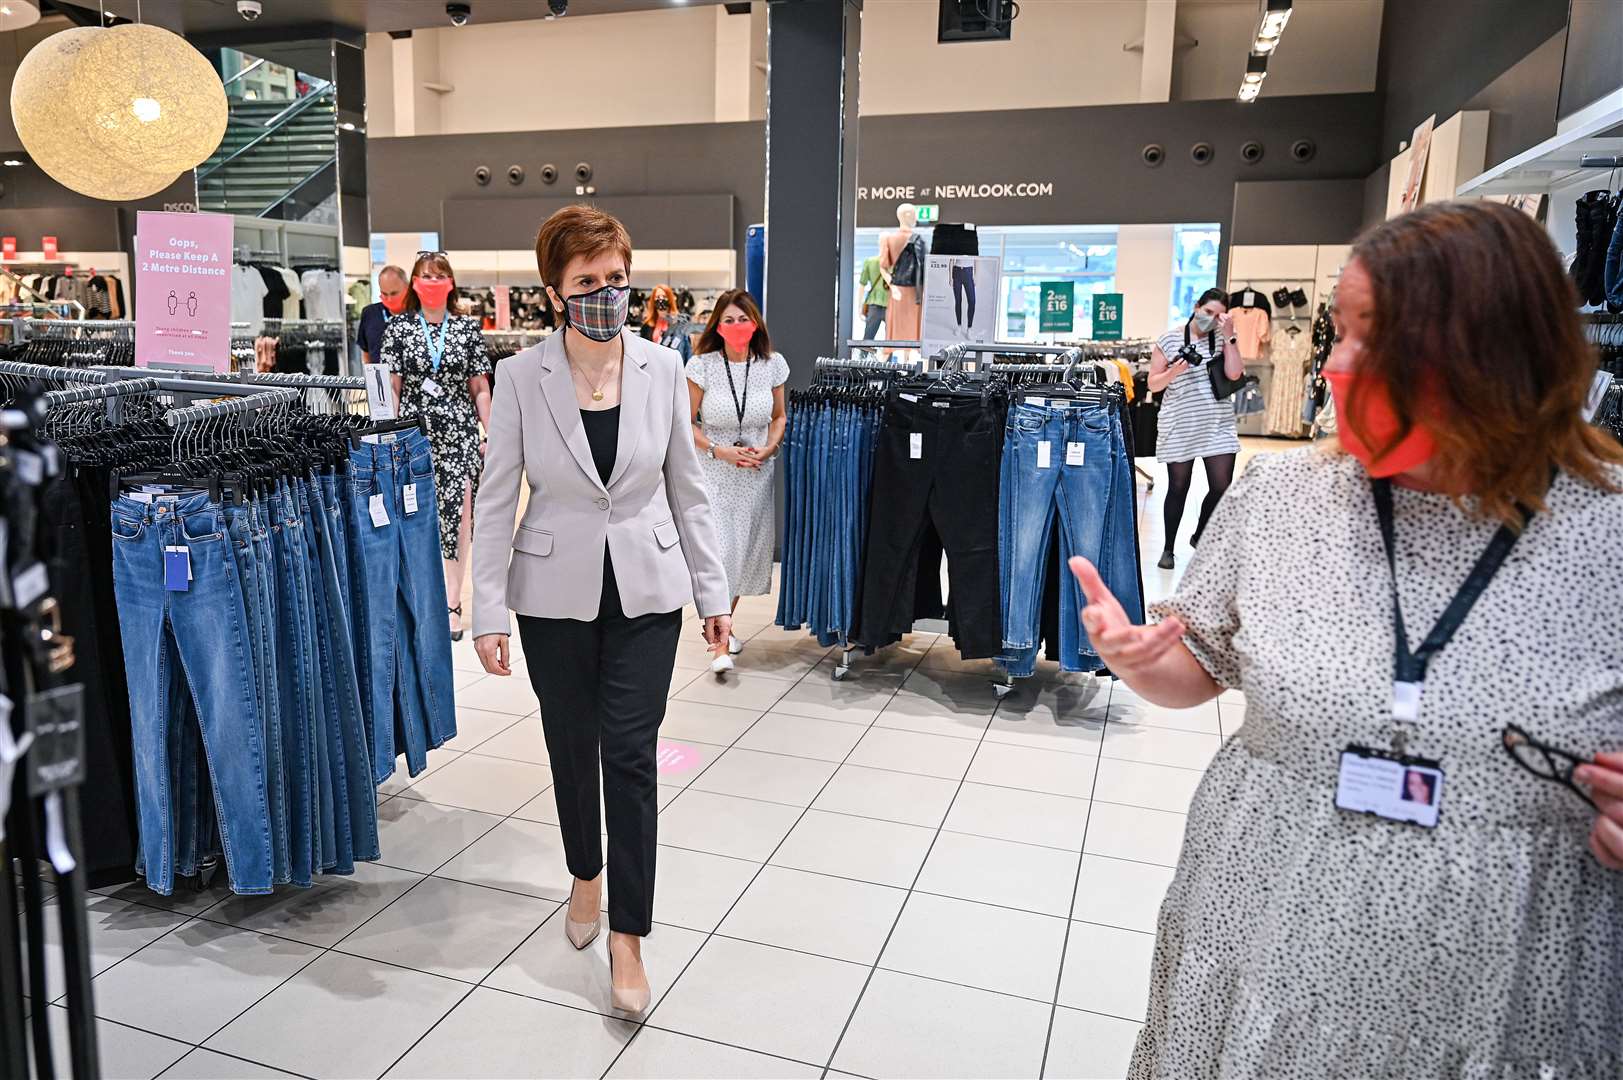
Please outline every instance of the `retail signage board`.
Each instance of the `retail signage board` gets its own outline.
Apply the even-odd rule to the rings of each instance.
[[[230,215],[138,211],[135,274],[136,366],[224,373],[230,370],[230,304],[234,220]]]
[[[1421,203],[1422,190],[1436,118],[1434,114],[1425,119],[1415,130],[1412,141],[1408,175],[1402,196],[1401,211],[1406,212],[1416,209]]]
[[[55,236],[44,236],[42,239],[42,246],[43,258],[46,260],[55,260],[59,258],[58,238]]]
[[[1073,328],[1074,281],[1052,281],[1041,283],[1040,291],[1039,331],[1046,333],[1070,333]]]
[[[11,260],[15,259],[17,255],[17,239],[13,236],[0,237],[0,258]]]
[[[917,215],[916,220],[918,224],[931,224],[940,221],[939,204],[921,204],[916,207]]]
[[[1096,340],[1123,340],[1123,293],[1096,293],[1093,298],[1093,328],[1092,337]]]
[[[921,319],[921,350],[926,357],[933,357],[950,345],[962,343],[985,344],[994,342],[1001,291],[1001,258],[989,256],[930,255],[926,262]]]

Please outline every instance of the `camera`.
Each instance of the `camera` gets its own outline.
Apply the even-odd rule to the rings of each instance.
[[[257,21],[263,12],[263,5],[261,0],[236,0],[236,11],[243,20],[250,22]]]
[[[469,3],[448,3],[445,9],[452,25],[458,27],[467,25],[472,16],[472,9]]]
[[[1186,344],[1176,355],[1176,359],[1183,361],[1193,368],[1201,366],[1205,359],[1194,344]]]
[[[578,183],[584,184],[590,181],[594,174],[592,166],[588,163],[582,162],[576,165],[574,172],[575,177]]]
[[[547,0],[549,10],[551,14],[547,17],[553,18],[562,17],[568,13],[569,0]]]
[[[1143,147],[1141,151],[1141,158],[1144,164],[1149,167],[1159,167],[1165,159],[1165,148],[1159,144],[1152,143]]]
[[[507,171],[508,182],[512,185],[517,186],[523,184],[526,174],[525,169],[520,165],[515,164],[509,167]]]
[[[543,165],[540,173],[542,181],[549,185],[555,183],[559,175],[559,171],[556,165],[548,163]]]
[[[488,185],[491,179],[492,174],[490,169],[484,165],[480,165],[475,170],[474,175],[476,182],[481,186]]]

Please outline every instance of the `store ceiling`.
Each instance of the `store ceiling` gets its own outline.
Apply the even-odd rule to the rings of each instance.
[[[450,26],[442,0],[263,0],[263,13],[251,24],[238,15],[236,0],[139,0],[140,19],[190,36],[248,34],[329,27],[355,32],[381,32]],[[544,18],[548,13],[547,0],[468,0],[473,10],[472,25]],[[637,11],[717,2],[713,0],[569,0],[569,17]],[[42,10],[57,9],[76,21],[93,20],[101,10],[134,20],[137,14],[137,0],[42,0]]]

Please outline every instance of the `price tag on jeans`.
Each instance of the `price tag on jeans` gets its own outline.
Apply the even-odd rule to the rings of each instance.
[[[923,458],[923,436],[921,432],[910,433],[909,440],[909,453],[910,459],[918,460]]]
[[[404,513],[409,516],[414,514],[418,511],[417,488],[415,482],[405,485],[403,492]]]
[[[164,548],[163,564],[164,568],[164,583],[166,591],[188,591],[192,578],[190,566],[189,549],[183,546],[169,546]]]
[[[45,477],[45,463],[42,457],[29,451],[18,449],[11,454],[16,475],[23,484],[30,487],[38,486]]]
[[[1085,443],[1070,440],[1066,445],[1065,465],[1070,466],[1080,466],[1084,464],[1085,454]]]
[[[372,523],[374,528],[387,526],[390,522],[384,503],[382,493],[370,495],[369,502],[369,511]]]
[[[1046,469],[1051,468],[1051,443],[1045,440],[1037,444],[1037,468],[1042,469]]]

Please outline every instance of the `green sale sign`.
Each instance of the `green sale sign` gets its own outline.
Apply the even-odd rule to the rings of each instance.
[[[1040,303],[1039,332],[1071,333],[1073,327],[1074,283],[1069,281],[1043,282],[1040,288]]]
[[[1098,340],[1123,340],[1123,293],[1098,293],[1093,296],[1093,339]]]

